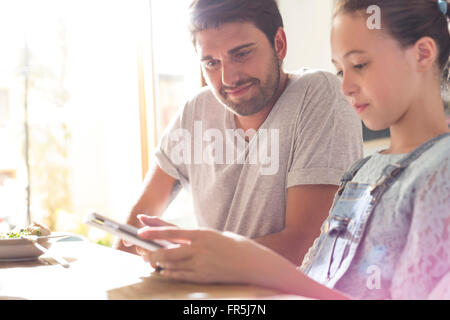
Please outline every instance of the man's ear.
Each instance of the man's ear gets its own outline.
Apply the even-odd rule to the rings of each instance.
[[[284,30],[281,26],[277,31],[277,32],[274,39],[274,46],[276,54],[281,65],[287,54],[287,42],[286,35]]]
[[[434,65],[438,58],[439,50],[437,46],[435,41],[430,37],[422,37],[415,43],[414,47],[415,57],[415,61],[417,65],[417,70],[422,72],[431,69]]]

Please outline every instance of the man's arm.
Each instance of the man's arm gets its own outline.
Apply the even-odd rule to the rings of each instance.
[[[131,210],[127,218],[126,223],[137,227],[142,227],[142,225],[137,218],[137,214],[145,214],[153,216],[161,216],[171,201],[177,194],[181,187],[178,181],[163,171],[157,164],[153,164],[152,168],[147,175],[144,182],[144,191],[140,194],[136,203]],[[135,248],[134,246],[130,247],[125,246],[120,240],[116,240],[114,247],[120,250],[136,254]]]
[[[314,241],[320,234],[320,229],[321,225],[328,215],[338,186],[332,185],[303,185],[291,187],[287,191],[285,228],[280,232],[267,235],[253,240],[277,252],[295,264],[300,265],[304,256],[312,245]]]

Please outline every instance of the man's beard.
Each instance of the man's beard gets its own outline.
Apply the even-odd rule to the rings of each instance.
[[[272,102],[278,90],[280,83],[280,66],[277,57],[274,53],[267,79],[263,84],[261,80],[256,78],[248,78],[237,82],[233,88],[235,88],[250,83],[256,88],[258,92],[248,100],[237,103],[233,102],[227,98],[228,96],[225,89],[233,89],[229,87],[220,87],[220,99],[224,105],[239,116],[249,116],[259,112]]]

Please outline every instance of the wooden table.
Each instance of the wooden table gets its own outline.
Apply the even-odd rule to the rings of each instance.
[[[0,262],[0,299],[37,299],[42,300],[53,299],[62,300],[69,299],[73,300],[84,299],[131,299],[135,300],[148,299],[181,299],[186,300],[203,299],[301,299],[301,297],[282,296],[277,292],[263,288],[243,285],[200,285],[164,279],[155,272],[148,263],[144,262],[141,257],[85,241],[59,241],[52,245],[50,252],[66,259],[70,264],[70,268],[65,268],[58,264],[47,264],[40,260],[24,262]]]

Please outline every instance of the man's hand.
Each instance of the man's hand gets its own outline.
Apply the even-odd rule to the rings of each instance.
[[[119,250],[137,255],[139,254],[136,251],[136,247],[130,243],[127,242],[118,237],[116,237],[114,241],[113,248]],[[140,228],[144,226],[139,220],[136,216],[135,219],[134,219],[127,221],[127,224],[135,227],[139,229]]]
[[[161,216],[170,202],[176,195],[180,189],[180,184],[172,177],[166,173],[154,162],[147,175],[144,183],[145,187],[141,195],[129,214],[126,223],[135,227],[140,228],[147,224],[141,222],[137,217],[138,214],[150,214],[153,216]],[[137,254],[134,246],[126,246],[120,239],[116,239],[113,247],[116,249],[135,254]],[[150,218],[146,220],[150,223],[158,224],[155,218]]]

